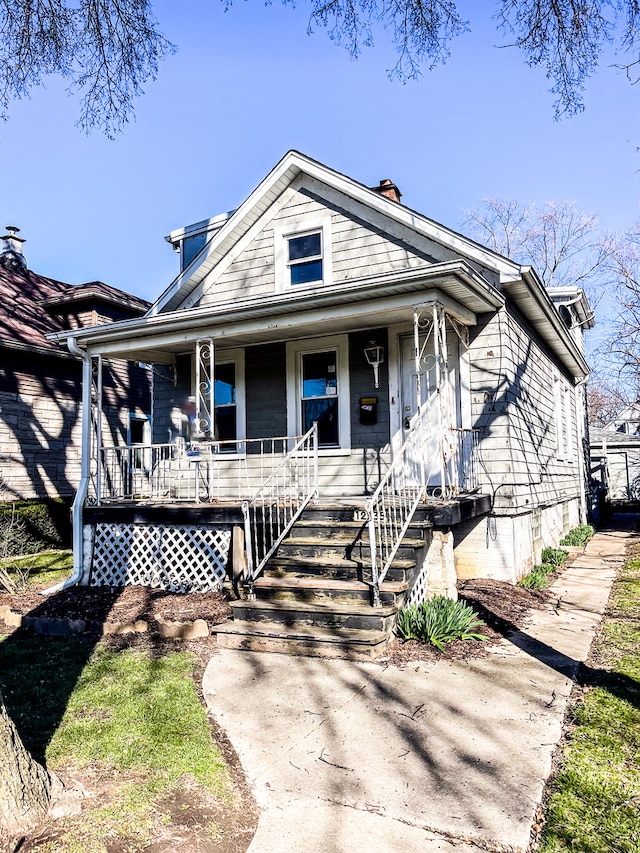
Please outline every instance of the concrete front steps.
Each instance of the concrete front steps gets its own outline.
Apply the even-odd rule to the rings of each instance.
[[[366,561],[368,556],[368,542],[366,526],[360,517],[361,507],[318,505],[308,508],[272,557],[255,584],[255,600],[233,601],[233,621],[217,627],[218,643],[227,648],[363,659],[381,656],[391,636],[397,611],[402,606],[416,563],[417,550],[423,548],[425,532],[432,526],[425,521],[410,528],[380,591],[381,607],[372,607],[371,583],[367,583]]]

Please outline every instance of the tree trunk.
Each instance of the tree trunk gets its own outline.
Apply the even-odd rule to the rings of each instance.
[[[12,834],[25,832],[34,827],[46,814],[48,810],[55,778],[50,775],[45,768],[32,758],[25,748],[14,724],[8,715],[0,692],[0,825]]]

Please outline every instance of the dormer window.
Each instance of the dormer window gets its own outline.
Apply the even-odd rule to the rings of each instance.
[[[290,284],[296,285],[323,281],[322,232],[318,231],[311,233],[287,238],[287,264],[290,275]]]

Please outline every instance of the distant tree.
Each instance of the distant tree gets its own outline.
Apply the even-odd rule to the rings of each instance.
[[[608,340],[608,348],[611,356],[620,367],[620,372],[628,377],[635,388],[640,388],[640,222],[626,233],[608,236],[605,241],[608,270],[615,289],[614,293],[617,312],[612,325],[612,331]]]
[[[143,84],[157,77],[159,61],[175,49],[158,30],[150,0],[0,0],[0,116],[6,119],[11,101],[26,97],[50,75],[61,75],[69,84],[69,92],[81,94],[80,126],[86,130],[97,127],[110,137],[123,127],[132,112],[134,99],[143,93]]]
[[[616,384],[604,379],[596,379],[591,381],[587,389],[587,405],[589,425],[595,427],[601,428],[612,422],[625,407],[629,405],[629,401],[623,394],[621,390]]]
[[[466,227],[477,240],[495,251],[523,264],[532,265],[546,286],[576,286],[595,291],[595,283],[600,282],[606,266],[607,256],[595,215],[579,210],[574,201],[548,202],[539,208],[534,205],[524,206],[513,200],[485,198],[480,208],[474,211],[467,211]]]
[[[175,49],[159,31],[150,0],[0,0],[0,114],[6,118],[11,100],[25,97],[51,75],[62,75],[69,83],[69,91],[81,95],[80,126],[87,130],[97,127],[110,136],[122,128],[132,112],[134,99],[143,92],[143,85],[157,76],[159,61]],[[584,109],[582,94],[586,80],[597,69],[604,47],[612,45],[631,54],[630,61],[622,65],[631,80],[639,60],[634,54],[640,46],[640,0],[499,0],[495,17],[498,28],[512,39],[510,46],[520,48],[528,65],[543,67],[556,99],[556,116],[573,114]],[[315,24],[325,28],[333,41],[346,47],[354,58],[365,48],[372,45],[377,24],[390,32],[399,57],[389,76],[405,81],[448,59],[450,40],[469,30],[471,25],[460,16],[454,0],[310,0],[310,32]],[[234,0],[221,0],[227,9]]]

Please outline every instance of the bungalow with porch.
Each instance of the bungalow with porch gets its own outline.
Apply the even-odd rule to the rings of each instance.
[[[189,590],[216,589],[232,573],[244,595],[234,605],[234,622],[220,628],[219,641],[231,646],[375,655],[385,645],[398,605],[422,601],[434,594],[456,595],[455,579],[482,576],[514,582],[540,559],[540,552],[586,516],[584,381],[589,372],[582,346],[582,325],[566,323],[585,298],[578,288],[551,297],[532,268],[520,265],[402,205],[398,188],[387,179],[371,189],[295,151],[289,151],[237,210],[173,231],[167,239],[180,254],[181,272],[144,316],[97,328],[81,328],[55,336],[83,359],[86,412],[94,405],[94,418],[84,421],[83,476],[75,506],[73,582],[119,585],[130,583]],[[101,433],[100,365],[106,357],[153,365],[152,440],[143,448],[108,443]]]

